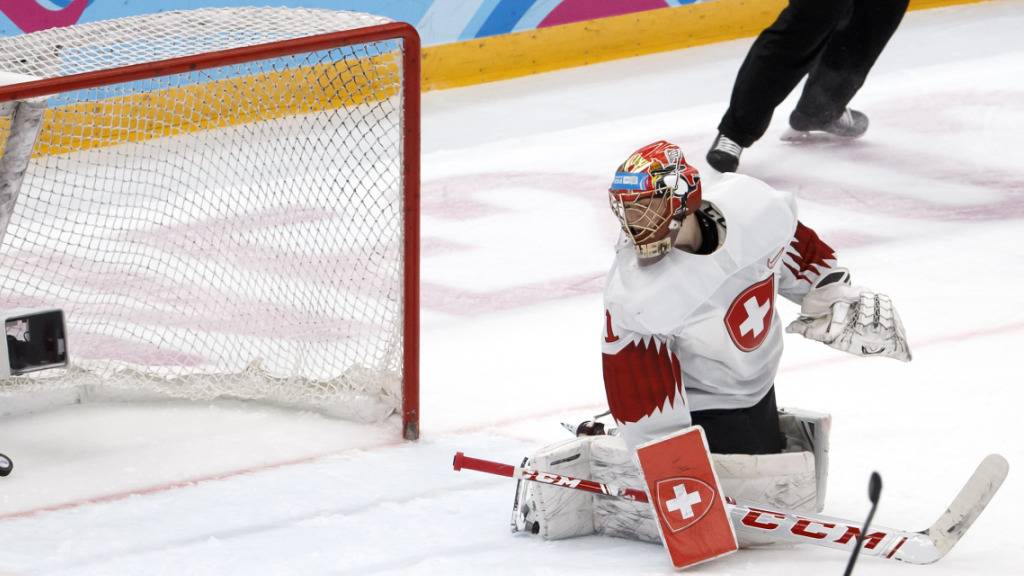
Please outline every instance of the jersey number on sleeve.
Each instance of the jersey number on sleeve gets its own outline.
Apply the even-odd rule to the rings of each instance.
[[[610,315],[610,311],[606,310],[606,330],[605,343],[613,343],[619,340],[619,337],[613,333],[612,324],[612,320]]]

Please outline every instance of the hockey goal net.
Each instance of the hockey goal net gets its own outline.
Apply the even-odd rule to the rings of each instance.
[[[362,421],[398,420],[407,439],[418,436],[418,282],[419,40],[412,27],[367,14],[321,10],[253,8],[169,12],[80,25],[0,39],[0,68],[9,80],[0,90],[0,233],[0,308],[63,307],[67,324],[70,367],[0,380],[0,412],[45,397],[81,401],[84,397],[213,399],[221,397],[260,400]]]

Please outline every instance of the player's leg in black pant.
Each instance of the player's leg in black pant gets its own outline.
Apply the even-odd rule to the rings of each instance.
[[[868,73],[899,25],[907,8],[908,0],[856,0],[848,17],[841,22],[830,36],[817,62],[810,71],[808,79],[794,113],[817,123],[826,124],[839,118],[853,97],[863,84]]]
[[[769,125],[774,110],[788,95],[814,64],[824,49],[831,34],[839,22],[849,11],[852,0],[792,0],[773,24],[762,32],[752,46],[738,73],[733,89],[730,105],[719,126],[719,132],[747,148],[763,135]]]
[[[703,427],[712,453],[721,454],[773,454],[781,452],[785,446],[784,436],[780,429],[774,387],[772,387],[763,399],[750,408],[695,411],[691,413],[692,423]]]

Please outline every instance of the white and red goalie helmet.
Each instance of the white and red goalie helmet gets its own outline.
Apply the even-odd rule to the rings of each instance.
[[[701,201],[700,175],[694,166],[687,164],[680,148],[676,145],[662,140],[647,145],[632,153],[618,168],[609,191],[609,198],[612,210],[619,220],[625,234],[632,241],[639,256],[644,259],[659,258],[670,250],[677,230],[685,217],[699,208]]]

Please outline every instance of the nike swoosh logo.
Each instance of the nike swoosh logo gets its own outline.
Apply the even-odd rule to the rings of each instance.
[[[774,257],[767,259],[767,264],[768,268],[773,268],[784,253],[785,247],[779,249],[778,253]]]

